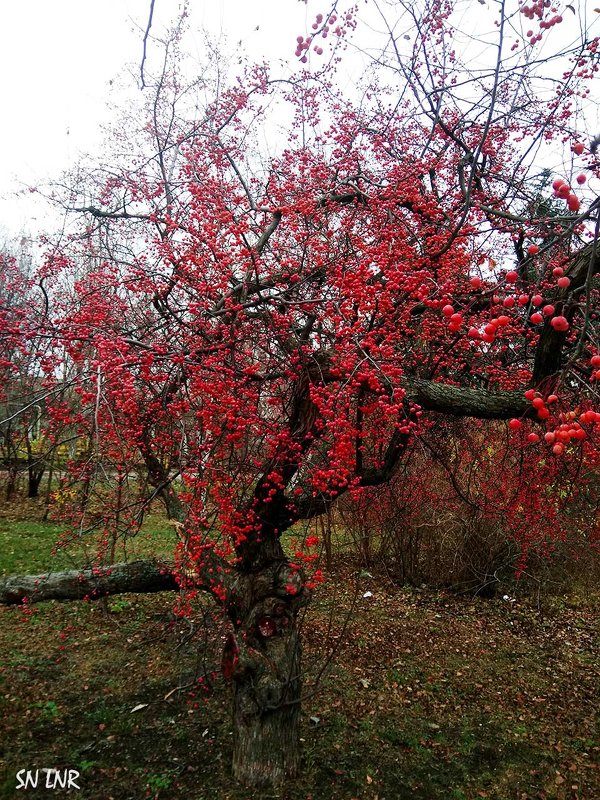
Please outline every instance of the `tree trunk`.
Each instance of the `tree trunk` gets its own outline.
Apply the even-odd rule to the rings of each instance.
[[[18,466],[12,463],[10,463],[7,468],[7,480],[5,494],[6,501],[9,501],[13,499],[16,493],[18,474]]]
[[[266,567],[258,574],[240,576],[233,585],[228,604],[228,612],[236,630],[228,638],[223,659],[223,671],[226,678],[232,678],[235,683],[233,721],[234,731],[233,773],[238,780],[251,787],[277,786],[298,773],[300,756],[299,745],[299,721],[302,683],[301,678],[301,647],[297,625],[298,610],[310,600],[301,573],[285,562]]]
[[[39,487],[44,474],[44,467],[40,468],[28,467],[28,498],[33,499],[39,497]]]
[[[123,593],[146,593],[178,589],[177,581],[169,568],[155,561],[139,561],[117,564],[93,569],[67,571],[38,575],[8,576],[0,579],[0,604],[19,604],[26,600],[30,603],[54,599],[61,600],[80,600],[86,597],[93,599],[108,595]]]
[[[285,779],[297,776],[300,762],[299,739],[299,717],[301,698],[301,647],[295,623],[293,629],[269,644],[261,658],[255,658],[252,668],[248,668],[243,676],[236,679],[233,716],[234,738],[233,775],[244,784],[255,787],[280,785]]]

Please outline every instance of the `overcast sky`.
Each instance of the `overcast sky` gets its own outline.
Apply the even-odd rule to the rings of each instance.
[[[81,152],[93,152],[101,140],[99,127],[107,117],[107,101],[119,102],[112,80],[124,78],[129,66],[138,72],[142,54],[143,33],[147,25],[150,0],[3,0],[0,4],[0,96],[2,111],[0,129],[0,226],[11,235],[37,231],[43,224],[44,211],[27,197],[17,198],[14,193],[23,187],[42,183],[75,163]],[[307,5],[287,0],[191,0],[191,25],[196,28],[205,27],[214,36],[226,35],[233,47],[240,41],[251,57],[287,58],[294,60],[295,37],[306,29]],[[159,34],[179,12],[180,0],[156,0],[152,32]]]
[[[43,230],[48,220],[48,211],[28,194],[15,195],[25,187],[40,185],[77,163],[81,153],[97,153],[101,140],[100,124],[108,119],[107,102],[119,105],[119,89],[131,69],[138,80],[144,34],[151,0],[0,0],[0,97],[2,113],[0,128],[0,240],[3,231],[11,236]],[[294,52],[296,35],[307,34],[317,12],[326,11],[330,3],[325,0],[190,0],[190,29],[206,28],[214,38],[226,36],[231,48],[239,49],[239,41],[251,59],[284,59],[297,66]],[[476,35],[469,43],[479,51],[498,11],[494,2],[459,1],[462,23],[470,22]],[[577,18],[568,12],[559,35],[570,41],[575,38],[582,13],[598,21],[600,0],[574,0],[578,10]],[[159,35],[178,15],[181,0],[156,0],[152,32]],[[201,59],[202,36],[198,35],[195,44]]]

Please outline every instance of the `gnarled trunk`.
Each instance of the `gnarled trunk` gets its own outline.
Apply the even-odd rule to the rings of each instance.
[[[257,574],[239,576],[232,590],[227,609],[235,629],[227,641],[223,661],[223,673],[234,680],[234,708],[233,715],[234,737],[233,772],[237,779],[250,786],[276,786],[298,772],[300,758],[299,743],[299,720],[301,697],[301,646],[297,625],[297,615],[300,607],[308,602],[308,594],[301,574],[285,561],[265,567]]]
[[[234,736],[233,771],[235,777],[247,785],[256,787],[281,784],[285,778],[294,777],[298,772],[300,759],[299,740],[299,720],[301,697],[301,646],[295,624],[293,629],[269,644],[264,653],[236,679],[233,716]]]

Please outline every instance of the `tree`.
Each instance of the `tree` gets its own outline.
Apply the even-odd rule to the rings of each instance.
[[[439,437],[452,435],[444,417],[509,421],[501,431],[521,466],[505,473],[502,490],[524,544],[546,524],[549,485],[562,479],[577,487],[577,476],[598,464],[596,382],[600,377],[597,305],[598,201],[585,193],[575,173],[597,180],[598,162],[579,134],[578,106],[597,70],[597,39],[584,39],[568,51],[538,57],[540,40],[551,47],[562,20],[550,5],[523,6],[513,14],[501,3],[495,27],[495,63],[460,64],[453,6],[436,1],[419,6],[371,5],[387,37],[354,99],[335,89],[335,67],[304,71],[308,57],[320,58],[330,37],[342,42],[359,20],[352,10],[316,16],[311,37],[298,37],[299,72],[282,82],[264,66],[250,68],[226,89],[207,75],[185,91],[170,58],[178,38],[167,43],[165,63],[155,82],[148,124],[128,132],[141,146],[132,160],[130,139],[110,170],[98,170],[70,188],[66,206],[81,215],[72,233],[51,251],[42,270],[57,284],[50,288],[52,342],[78,367],[74,387],[94,424],[89,465],[110,465],[120,475],[147,474],[139,514],[151,499],[160,497],[179,534],[173,573],[190,602],[198,591],[210,592],[231,623],[223,671],[234,683],[234,773],[252,786],[279,782],[299,768],[297,729],[301,695],[301,647],[295,622],[320,574],[313,569],[317,537],[300,533],[291,553],[285,533],[327,511],[337,498],[388,482],[417,440],[436,425]],[[85,591],[115,592],[173,585],[160,567],[101,567],[81,577]],[[261,154],[259,133],[277,102],[291,123],[277,156]],[[72,596],[73,575],[39,582],[33,597]],[[32,582],[19,578],[3,582],[5,603],[31,593]],[[546,159],[564,159],[554,181],[538,165]],[[539,33],[517,34],[521,19],[534,19]],[[210,88],[213,96],[199,111],[195,99]],[[115,509],[98,515],[108,531]],[[484,425],[480,426],[477,447],[488,447]],[[150,138],[154,156],[143,154]],[[482,494],[498,490],[480,483]]]
[[[28,498],[37,498],[40,484],[53,449],[44,437],[44,390],[40,363],[45,355],[45,346],[41,341],[36,352],[30,348],[30,326],[34,327],[37,336],[40,331],[36,328],[43,313],[43,287],[36,286],[33,276],[32,259],[23,239],[20,253],[16,257],[7,246],[0,255],[0,373],[2,377],[0,395],[1,412],[0,427],[0,458],[7,473],[6,498],[11,499],[15,493],[19,473],[26,470],[28,478]]]

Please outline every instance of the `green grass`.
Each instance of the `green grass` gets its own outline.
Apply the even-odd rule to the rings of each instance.
[[[61,526],[55,523],[41,522],[29,520],[10,520],[0,517],[0,573],[5,575],[22,573],[44,571],[50,568],[67,567],[72,562],[66,554],[60,554],[55,559],[51,554],[54,546],[62,530]]]
[[[26,519],[14,520],[0,517],[0,574],[40,573],[52,570],[77,568],[92,561],[98,551],[98,534],[93,532],[80,538],[65,525],[57,522]],[[176,540],[174,529],[165,518],[159,515],[152,515],[147,518],[138,534],[132,537],[118,537],[114,553],[116,561],[150,557],[172,559]],[[56,549],[56,543],[66,535],[67,546]]]

